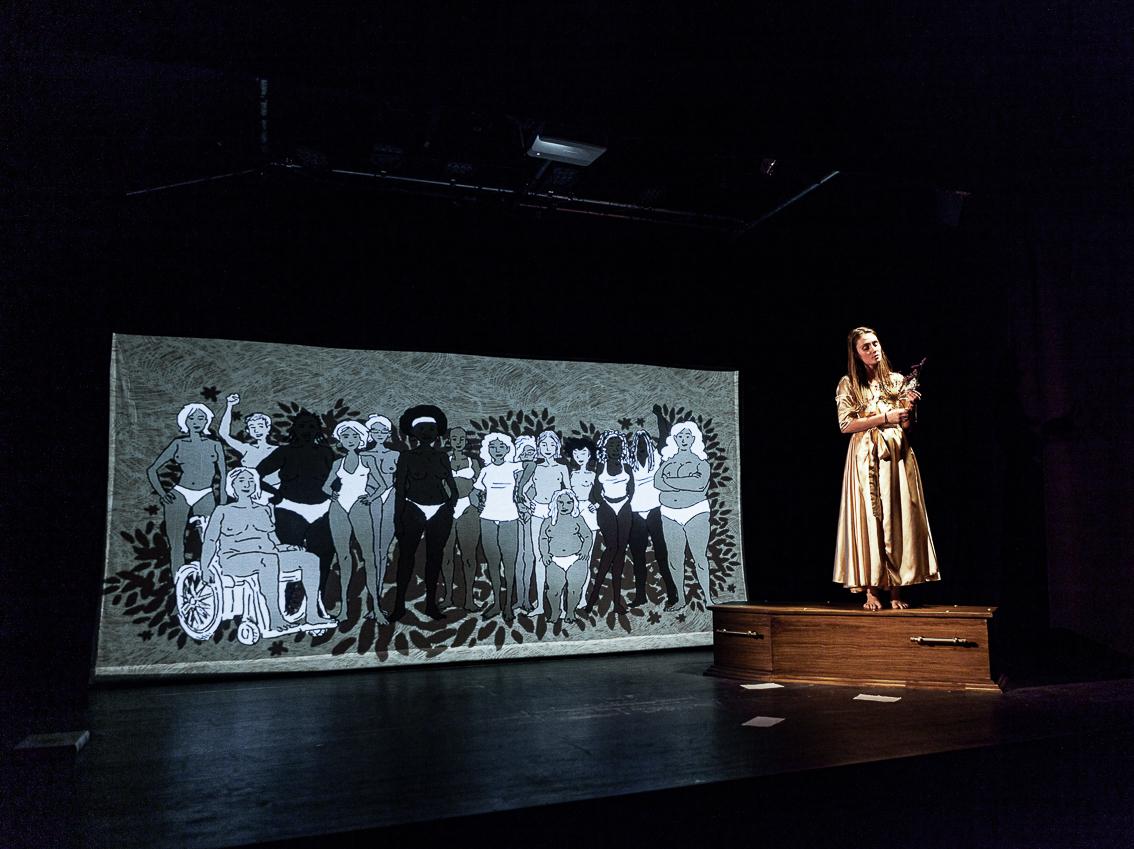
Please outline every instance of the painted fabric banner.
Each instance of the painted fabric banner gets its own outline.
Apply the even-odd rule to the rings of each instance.
[[[445,354],[345,350],[222,340],[116,335],[113,343],[106,567],[95,673],[97,678],[184,673],[291,671],[620,651],[712,643],[709,604],[745,599],[741,544],[737,374],[633,365],[519,360]]]

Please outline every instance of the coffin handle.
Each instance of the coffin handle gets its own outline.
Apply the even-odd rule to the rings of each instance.
[[[945,646],[943,645],[974,647],[977,645],[974,641],[956,637],[949,638],[941,637],[910,636],[910,641],[919,645],[938,646]]]

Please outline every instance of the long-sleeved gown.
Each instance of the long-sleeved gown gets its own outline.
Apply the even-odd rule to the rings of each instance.
[[[901,425],[893,424],[851,434],[844,471],[833,580],[856,592],[868,587],[887,588],[939,580],[937,561],[925,507],[923,490],[916,457]],[[865,408],[857,409],[851,391],[849,378],[844,376],[836,389],[836,400],[840,429],[855,418],[879,415],[898,408],[885,399],[877,383],[871,383]],[[891,374],[896,386],[901,384],[902,376]]]

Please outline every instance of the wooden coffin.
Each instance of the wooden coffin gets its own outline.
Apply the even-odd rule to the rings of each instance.
[[[857,607],[770,605],[732,603],[713,606],[714,662],[706,674],[756,681],[792,681],[833,684],[925,687],[953,689],[997,690],[991,665],[990,634],[995,607],[934,606],[869,612]]]

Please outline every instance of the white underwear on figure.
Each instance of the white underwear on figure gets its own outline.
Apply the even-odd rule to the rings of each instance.
[[[339,504],[345,511],[349,512],[357,500],[365,494],[369,472],[367,467],[360,460],[354,472],[347,472],[341,463],[337,475],[342,483],[337,498]]]
[[[543,519],[549,518],[551,514],[551,507],[550,503],[544,504],[537,502],[531,502],[532,512],[535,517]]]
[[[206,495],[212,493],[212,487],[200,490],[191,490],[176,484],[173,488],[182,494],[188,505],[192,507],[194,505]]]
[[[670,519],[683,526],[687,524],[690,520],[699,515],[708,513],[710,509],[708,500],[705,500],[686,508],[673,508],[662,505],[660,508],[661,515]]]
[[[276,507],[277,510],[282,509],[288,510],[297,514],[303,518],[310,524],[328,514],[330,505],[330,501],[324,501],[317,504],[310,504],[294,502],[285,498]]]
[[[381,495],[381,500],[384,505],[387,501],[390,495],[393,491],[393,487],[389,487],[388,489],[384,491]]]
[[[476,475],[472,465],[472,460],[468,458],[468,464],[466,467],[454,472],[454,477],[462,478],[470,480],[474,479]]]
[[[423,505],[407,499],[407,501],[417,507],[424,515],[427,522],[440,510],[443,504],[433,505]]]
[[[552,556],[553,562],[566,572],[575,562],[579,559],[577,555],[568,555],[566,556]]]
[[[454,508],[454,518],[458,518],[462,516],[466,510],[470,507],[471,502],[469,497],[458,498]]]

